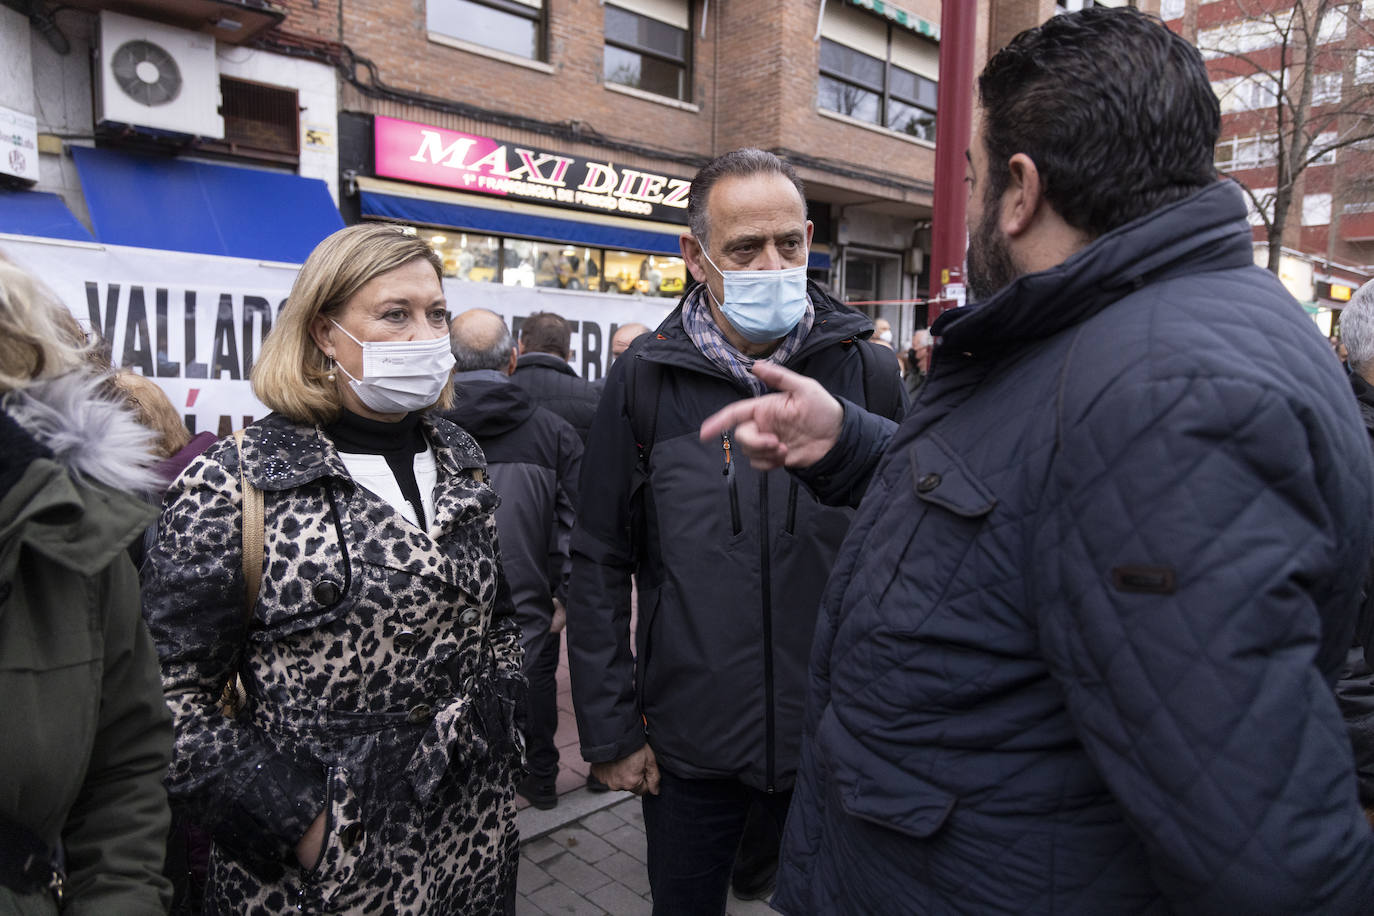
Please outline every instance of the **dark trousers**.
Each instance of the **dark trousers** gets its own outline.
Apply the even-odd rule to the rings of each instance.
[[[791,790],[769,794],[734,780],[683,779],[661,769],[660,794],[642,796],[654,916],[716,916],[725,912],[731,874],[752,804],[760,809],[766,822],[780,837],[791,797]]]
[[[556,679],[561,643],[561,633],[545,633],[538,656],[531,662],[527,660],[525,668],[529,683],[527,716],[525,726],[525,737],[529,774],[537,781],[553,784],[557,778],[559,765],[559,754],[555,739],[558,722],[557,691]]]

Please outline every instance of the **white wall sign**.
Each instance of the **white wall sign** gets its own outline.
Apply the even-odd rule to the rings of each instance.
[[[8,108],[0,107],[0,173],[35,182],[39,180],[39,155],[37,147],[37,122],[35,117]]]

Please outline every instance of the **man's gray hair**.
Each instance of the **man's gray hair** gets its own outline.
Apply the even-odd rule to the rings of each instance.
[[[1347,350],[1347,359],[1354,371],[1363,376],[1367,370],[1374,368],[1374,281],[1369,281],[1359,288],[1343,310],[1340,319],[1340,338]]]
[[[456,322],[451,335],[451,346],[455,361],[455,371],[460,372],[488,369],[503,371],[509,366],[514,341],[509,328],[502,319],[499,330],[494,333],[470,336],[462,332]]]
[[[804,184],[791,164],[770,152],[755,148],[743,148],[726,153],[711,161],[698,172],[692,181],[689,193],[687,215],[691,234],[705,247],[708,243],[709,224],[707,212],[707,201],[711,190],[718,181],[724,178],[772,174],[781,175],[794,185],[802,202],[804,220],[806,215],[806,200]]]

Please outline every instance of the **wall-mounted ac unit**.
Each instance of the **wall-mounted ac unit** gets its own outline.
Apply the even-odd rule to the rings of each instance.
[[[96,86],[96,123],[110,122],[211,138],[224,138],[223,120],[218,111],[220,100],[215,44],[213,36],[101,10],[96,65],[99,71]]]

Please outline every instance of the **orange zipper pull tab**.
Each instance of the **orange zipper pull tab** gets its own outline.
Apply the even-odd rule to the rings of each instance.
[[[723,476],[728,476],[730,470],[731,458],[731,443],[728,432],[722,432],[722,441],[724,453],[724,465],[722,473]]]

